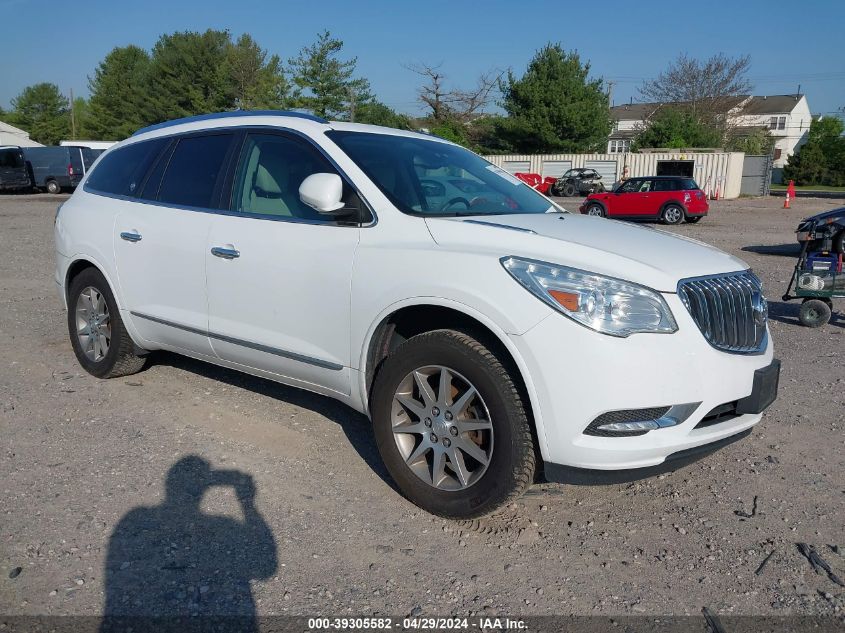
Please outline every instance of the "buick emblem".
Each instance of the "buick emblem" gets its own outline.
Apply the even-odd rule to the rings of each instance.
[[[752,307],[755,324],[759,327],[764,327],[767,320],[768,306],[766,298],[759,292],[753,292],[751,299]]]

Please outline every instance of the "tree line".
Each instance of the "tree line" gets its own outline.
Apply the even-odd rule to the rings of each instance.
[[[134,45],[113,48],[88,78],[90,99],[75,99],[72,105],[54,83],[39,83],[26,88],[12,100],[10,113],[0,113],[4,120],[29,132],[32,139],[45,144],[55,144],[61,139],[122,140],[141,127],[184,116],[239,109],[306,109],[326,118],[347,119],[397,127],[408,127],[409,120],[381,103],[372,95],[369,82],[356,74],[356,58],[341,58],[343,43],[326,31],[286,62],[264,49],[247,33],[234,40],[229,32],[210,29],[204,32],[180,32],[162,35],[150,52]]]
[[[357,72],[357,58],[344,56],[343,42],[326,30],[287,61],[263,48],[247,33],[234,40],[230,32],[210,29],[204,32],[185,31],[162,35],[149,51],[134,45],[113,48],[89,77],[89,99],[68,100],[54,83],[40,83],[26,88],[12,101],[10,113],[0,112],[0,118],[29,132],[33,140],[52,145],[64,139],[122,140],[141,127],[184,116],[239,109],[303,109],[330,119],[354,121],[404,129],[423,129],[483,153],[551,153],[604,152],[612,125],[606,82],[592,76],[590,63],[557,42],[540,47],[521,74],[493,69],[479,75],[474,86],[454,86],[442,64],[417,63],[404,66],[419,77],[417,99],[424,113],[416,118],[396,111],[376,98],[368,80]],[[636,133],[631,149],[719,147],[756,154],[771,153],[772,139],[766,128],[737,128],[726,114],[752,87],[746,76],[751,59],[720,54],[701,60],[680,55],[659,76],[640,85],[640,98],[665,104]],[[837,179],[843,171],[840,158],[821,161],[814,155],[841,156],[829,132],[823,141],[808,143],[803,164],[792,158],[794,172],[803,178]],[[492,105],[498,105],[500,114],[489,113]]]
[[[32,139],[43,144],[55,144],[64,139],[122,140],[141,127],[184,116],[239,109],[304,109],[322,117],[410,129],[423,129],[483,152],[601,151],[611,127],[606,91],[602,81],[589,78],[590,66],[575,52],[567,52],[558,44],[549,44],[538,51],[521,77],[495,70],[480,75],[476,87],[451,86],[440,66],[422,63],[405,66],[420,76],[419,103],[425,112],[416,118],[395,111],[374,96],[369,81],[357,73],[357,59],[343,55],[343,42],[325,31],[286,62],[263,48],[247,33],[234,40],[228,31],[210,30],[203,32],[188,31],[162,35],[150,51],[134,45],[113,48],[89,77],[89,99],[69,100],[54,83],[40,83],[27,87],[11,101],[12,111],[0,113],[2,119],[29,132]],[[490,105],[499,104],[505,115],[490,115],[487,111]]]

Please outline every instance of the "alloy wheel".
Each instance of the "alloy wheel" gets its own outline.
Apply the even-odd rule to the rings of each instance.
[[[103,294],[91,285],[81,291],[77,299],[75,312],[76,316],[77,336],[80,348],[88,359],[95,362],[102,360],[108,353],[111,340],[111,328],[109,310]]]
[[[391,416],[391,425],[396,446],[408,467],[421,480],[438,489],[449,491],[462,490],[471,486],[481,479],[491,460],[493,448],[493,427],[488,409],[476,387],[456,371],[443,366],[433,365],[419,368],[409,373],[399,384],[394,394]]]
[[[673,206],[669,206],[664,212],[667,223],[671,224],[675,224],[679,223],[682,218],[682,212],[680,208]]]

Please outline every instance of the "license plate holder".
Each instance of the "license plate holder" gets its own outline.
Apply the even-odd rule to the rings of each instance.
[[[739,400],[736,409],[737,414],[759,414],[774,402],[777,396],[781,363],[776,358],[769,366],[756,370],[754,374],[752,393],[748,396]]]

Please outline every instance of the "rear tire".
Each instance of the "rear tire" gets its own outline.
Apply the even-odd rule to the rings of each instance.
[[[828,323],[831,317],[832,312],[830,306],[824,301],[817,299],[807,299],[802,304],[799,313],[799,320],[804,326],[812,328],[818,328]]]
[[[371,411],[377,445],[386,467],[401,491],[409,500],[432,514],[452,519],[476,518],[492,512],[520,496],[533,480],[536,466],[534,444],[527,406],[509,368],[510,364],[469,333],[451,330],[437,330],[413,337],[400,345],[386,360],[376,376],[371,399]],[[449,377],[445,383],[442,378],[444,369]]]
[[[661,217],[662,223],[669,225],[679,225],[684,219],[684,211],[680,206],[673,204],[668,204],[663,210]]]
[[[86,268],[71,281],[68,293],[68,330],[74,352],[81,366],[89,373],[99,378],[110,378],[124,376],[136,373],[142,369],[146,359],[137,355],[135,346],[128,334],[120,316],[119,310],[108,283],[100,271],[94,268]]]
[[[61,193],[61,187],[55,180],[51,180],[46,183],[46,187],[47,191],[51,194],[57,194]]]

